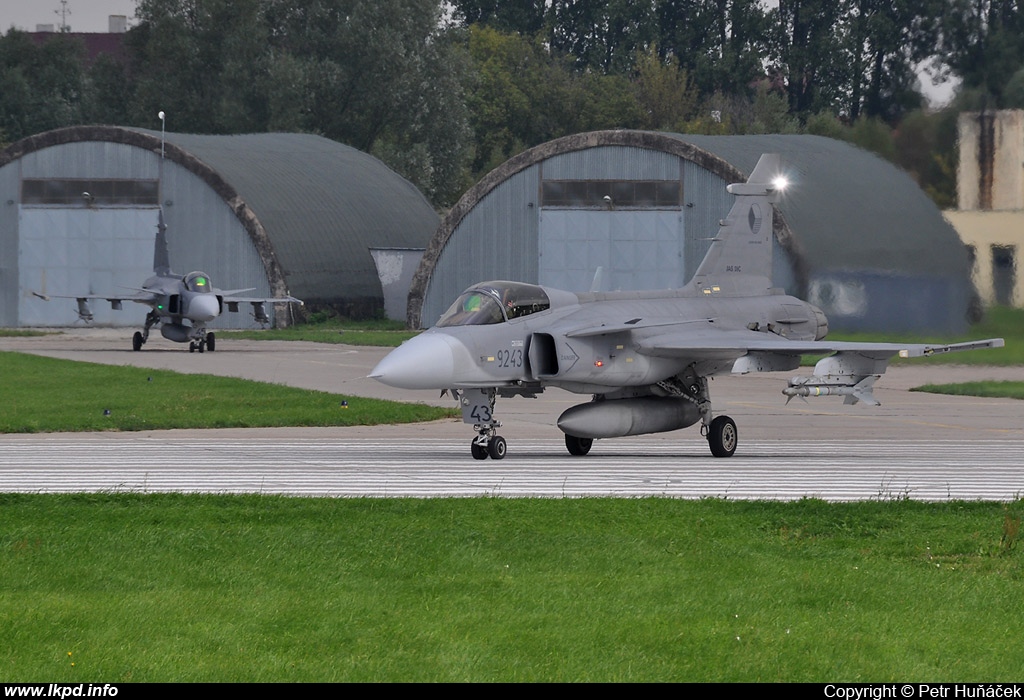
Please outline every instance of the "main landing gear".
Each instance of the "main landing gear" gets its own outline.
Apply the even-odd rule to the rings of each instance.
[[[149,332],[153,325],[159,323],[159,317],[155,311],[149,311],[146,316],[143,331],[134,333],[132,340],[132,347],[133,351],[140,351],[143,345],[147,342],[148,338]]]
[[[594,440],[591,438],[583,438],[565,434],[565,444],[569,453],[574,456],[586,456],[592,448]]]
[[[723,414],[712,419],[711,404],[707,378],[692,373],[684,377],[685,393],[696,404],[701,416],[701,434],[706,437],[712,455],[719,458],[731,457],[735,453],[738,443],[738,431],[735,420]]]
[[[203,337],[200,331],[200,339],[197,341],[190,341],[189,346],[189,352],[197,352],[202,353],[207,349],[211,352],[215,352],[215,336],[213,332],[209,332]]]
[[[713,419],[707,429],[706,435],[712,454],[716,457],[731,457],[735,452],[738,442],[738,432],[735,422],[730,417],[722,415]]]

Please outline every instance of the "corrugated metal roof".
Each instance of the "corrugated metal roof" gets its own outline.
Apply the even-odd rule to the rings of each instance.
[[[807,263],[816,268],[886,270],[937,275],[965,275],[967,268],[966,252],[955,230],[942,216],[938,208],[906,173],[881,157],[845,142],[812,135],[770,135],[712,136],[673,134],[669,136],[711,152],[749,175],[762,153],[780,153],[791,186],[777,206],[798,242],[800,252]]]
[[[220,174],[233,187],[259,219],[272,244],[293,295],[308,301],[381,296],[382,292],[370,249],[384,247],[425,248],[440,219],[419,190],[376,158],[348,146],[316,135],[280,133],[241,135],[195,135],[168,133],[165,140],[187,151]],[[161,132],[143,131],[158,138]]]
[[[116,142],[159,153],[164,138],[167,158],[190,170],[221,196],[245,227],[262,259],[274,294],[290,293],[308,303],[376,300],[384,298],[370,248],[425,248],[440,221],[437,214],[417,188],[374,157],[340,143],[316,135],[281,133],[241,135],[191,135],[112,126],[75,126],[46,132],[22,139],[0,152],[0,166],[49,147],[87,141]]]

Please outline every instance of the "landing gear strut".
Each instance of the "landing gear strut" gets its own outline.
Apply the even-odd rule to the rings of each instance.
[[[464,422],[473,424],[477,434],[471,443],[471,453],[474,459],[483,460],[489,457],[495,460],[503,459],[507,451],[507,444],[505,439],[496,433],[496,429],[502,424],[493,417],[496,389],[466,389],[464,390],[452,390],[452,394],[460,404]]]
[[[727,416],[723,415],[712,418],[712,406],[707,377],[698,375],[692,366],[671,381],[658,384],[661,388],[691,401],[698,409],[701,419],[701,435],[707,438],[711,454],[716,457],[731,457],[735,452],[738,442],[738,431],[734,420]]]
[[[147,342],[150,329],[160,321],[158,314],[154,311],[149,311],[146,316],[143,331],[134,333],[132,340],[132,347],[133,351],[140,351],[143,345]]]
[[[687,379],[688,391],[697,406],[702,419],[701,433],[707,438],[712,455],[719,458],[730,457],[734,455],[738,442],[738,431],[734,420],[727,416],[721,415],[712,419],[712,410],[707,378],[695,375]]]

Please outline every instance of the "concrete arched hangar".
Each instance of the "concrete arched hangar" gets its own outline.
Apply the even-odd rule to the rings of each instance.
[[[774,284],[821,306],[835,329],[958,332],[965,328],[969,307],[977,297],[970,282],[967,252],[954,230],[911,178],[890,163],[850,144],[822,137],[801,135],[707,136],[616,130],[570,135],[527,150],[498,167],[467,192],[444,219],[427,248],[410,290],[408,322],[412,327],[430,327],[460,292],[475,282],[492,279],[525,281],[573,291],[588,291],[597,277],[601,291],[682,287],[694,273],[732,202],[725,185],[744,181],[762,153],[779,153],[790,185],[775,209]]]
[[[191,135],[108,126],[83,126],[59,129],[23,139],[0,152],[0,282],[0,326],[63,326],[75,323],[74,302],[44,301],[33,295],[124,294],[124,287],[136,287],[152,274],[155,232],[161,209],[167,226],[171,267],[179,274],[202,269],[220,289],[255,288],[250,296],[292,295],[305,301],[304,312],[330,307],[348,316],[372,316],[384,310],[389,295],[399,300],[396,316],[403,319],[409,285],[419,259],[440,219],[418,189],[373,157],[337,142],[309,134]],[[102,302],[92,304],[97,325],[138,326],[142,308],[128,303],[121,312]],[[210,326],[218,328],[254,327],[254,321],[244,305],[239,313],[224,313]],[[289,318],[275,318],[278,325],[290,323],[297,308],[283,305]]]

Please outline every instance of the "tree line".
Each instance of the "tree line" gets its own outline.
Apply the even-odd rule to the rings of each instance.
[[[479,177],[521,150],[567,134],[609,127],[709,134],[812,133],[850,140],[889,158],[907,170],[940,206],[951,206],[955,197],[955,114],[964,109],[1024,107],[1024,11],[1015,0],[403,0],[138,0],[135,25],[126,35],[123,61],[106,54],[89,63],[81,42],[60,33],[42,44],[13,28],[0,37],[0,144],[61,126],[100,123],[155,128],[159,111],[166,111],[169,131],[218,134],[287,131],[316,133],[373,154],[415,183],[440,210],[450,205]],[[954,102],[944,109],[928,111],[920,82],[922,67],[961,84]]]

